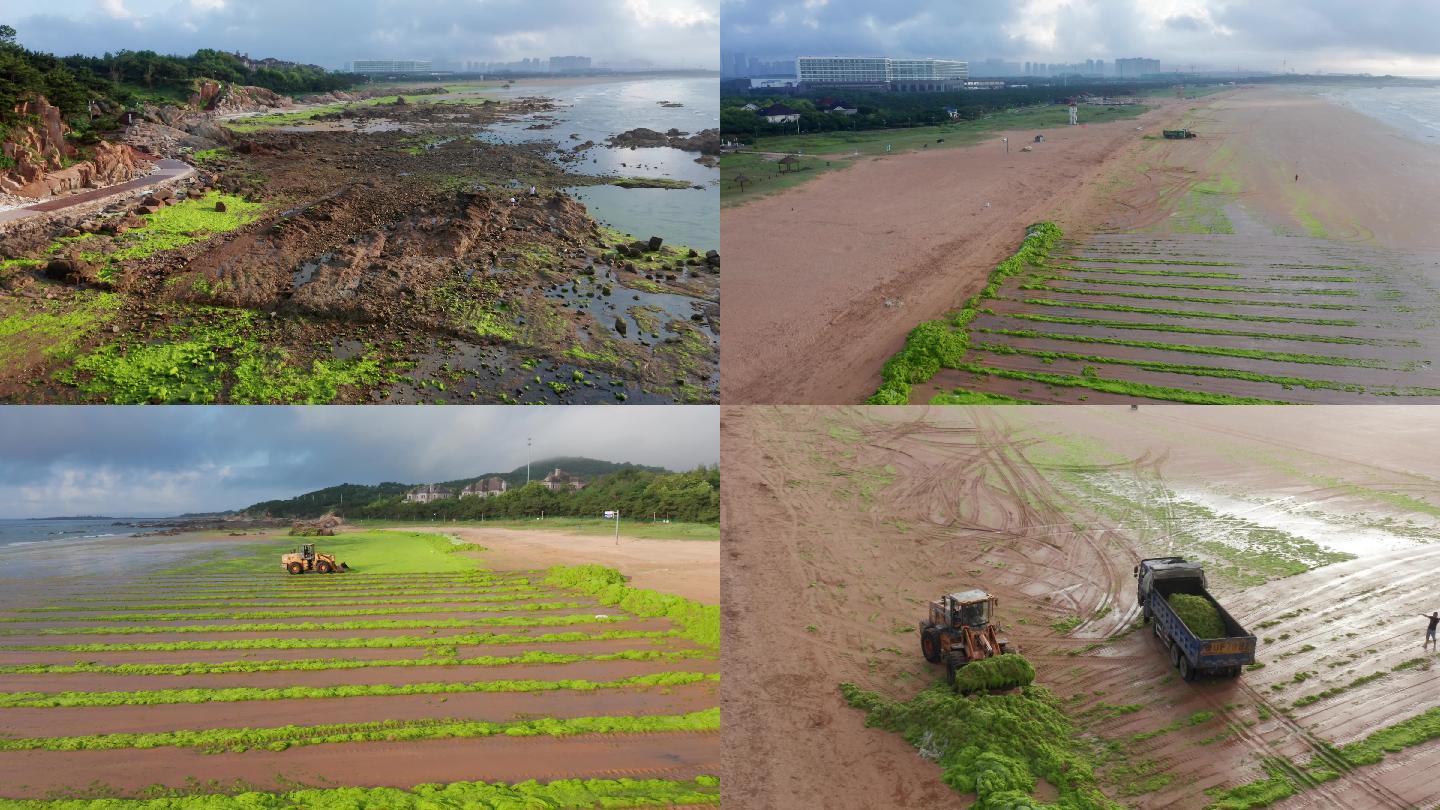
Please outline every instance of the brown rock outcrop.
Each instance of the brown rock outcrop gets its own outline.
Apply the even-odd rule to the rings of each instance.
[[[58,110],[42,96],[18,105],[15,111],[32,122],[12,127],[0,148],[13,165],[0,174],[0,192],[36,199],[86,188],[100,187],[128,180],[144,174],[149,168],[130,148],[102,141],[91,149],[87,159],[73,162],[81,154],[64,139],[68,129]]]

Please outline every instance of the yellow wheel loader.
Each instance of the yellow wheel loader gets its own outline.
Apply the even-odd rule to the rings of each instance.
[[[281,560],[282,568],[292,575],[302,574],[311,571],[325,574],[349,571],[347,563],[337,562],[334,554],[316,554],[315,544],[303,544],[300,549],[282,555]]]

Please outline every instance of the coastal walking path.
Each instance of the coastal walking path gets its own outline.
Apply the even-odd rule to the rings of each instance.
[[[126,182],[62,197],[52,198],[23,207],[0,212],[0,223],[10,222],[41,214],[55,212],[77,205],[91,202],[170,180],[183,178],[193,174],[195,169],[187,163],[171,159],[160,159],[154,163],[161,171]]]

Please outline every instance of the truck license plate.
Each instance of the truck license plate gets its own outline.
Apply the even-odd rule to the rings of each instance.
[[[1247,646],[1245,640],[1237,640],[1235,641],[1221,641],[1211,642],[1206,645],[1205,654],[1215,655],[1232,654],[1238,654],[1246,652]]]

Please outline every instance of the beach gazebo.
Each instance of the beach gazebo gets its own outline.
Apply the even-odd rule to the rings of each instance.
[[[744,192],[745,184],[752,181],[745,174],[741,173],[732,178],[732,182],[740,187],[740,191]]]
[[[779,172],[793,171],[797,170],[801,160],[795,155],[787,155],[777,162],[779,163]]]

